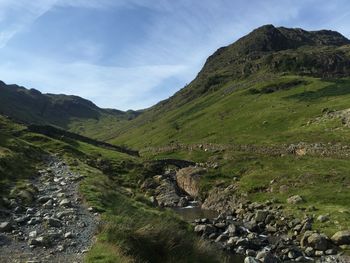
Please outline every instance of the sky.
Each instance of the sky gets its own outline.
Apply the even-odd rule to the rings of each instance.
[[[319,1],[308,0],[182,0],[0,0],[0,79],[9,84],[15,84],[37,89],[44,93],[61,93],[80,96],[90,100],[100,107],[126,110],[147,108],[170,96],[193,80],[205,62],[206,58],[218,48],[232,43],[255,28],[265,24],[272,24],[276,26],[297,27],[308,30],[329,29],[337,31],[350,38],[350,4],[348,0]]]

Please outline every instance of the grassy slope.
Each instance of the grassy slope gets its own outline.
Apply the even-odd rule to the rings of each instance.
[[[138,194],[138,181],[143,177],[141,160],[113,151],[100,148],[77,141],[65,141],[55,140],[42,135],[23,131],[25,127],[14,123],[0,116],[0,145],[1,153],[0,158],[1,170],[0,185],[1,189],[5,188],[9,190],[16,185],[25,185],[32,177],[37,175],[36,168],[42,166],[39,156],[49,153],[57,154],[71,165],[71,169],[86,176],[80,186],[80,191],[86,202],[102,211],[102,221],[96,242],[86,257],[87,262],[222,262],[222,258],[209,247],[196,237],[190,227],[170,211],[160,210],[152,206],[146,198]],[[1,196],[7,195],[6,191],[1,191]],[[34,152],[37,157],[33,159]]]
[[[346,78],[335,80],[323,80],[316,78],[292,76],[278,76],[272,75],[270,79],[256,83],[251,79],[238,82],[230,82],[226,84],[219,90],[207,96],[201,97],[179,108],[164,113],[161,118],[156,118],[152,121],[138,126],[137,121],[141,122],[141,118],[134,120],[135,127],[131,127],[123,134],[110,141],[114,143],[125,143],[134,147],[158,146],[169,144],[169,142],[188,143],[202,143],[209,142],[213,143],[258,144],[270,145],[284,143],[294,143],[302,141],[309,142],[349,142],[349,130],[342,125],[340,120],[336,121],[330,120],[325,122],[306,125],[308,121],[312,120],[322,115],[322,110],[326,108],[338,110],[349,108],[350,91],[349,86],[350,80]],[[301,80],[308,83],[298,85],[289,89],[266,94],[262,93],[254,94],[254,90],[258,90],[268,87],[290,82],[293,80]],[[234,86],[240,87],[231,93],[228,92]],[[257,82],[260,76],[255,76]]]
[[[323,115],[324,108],[338,110],[350,108],[350,79],[325,80],[317,78],[291,75],[269,75],[261,82],[262,76],[258,76],[238,82],[229,82],[217,91],[163,114],[161,118],[156,118],[152,121],[130,130],[113,141],[115,143],[123,142],[141,149],[148,146],[156,147],[166,145],[170,143],[199,144],[205,143],[232,144],[278,145],[302,142],[315,142],[349,144],[350,129],[343,125],[341,119],[329,119],[308,123]],[[255,153],[247,153],[228,150],[221,152],[188,151],[178,150],[155,154],[145,151],[144,156],[148,158],[161,158],[174,157],[194,160],[199,162],[214,161],[220,164],[220,168],[209,173],[202,182],[202,194],[205,195],[213,185],[230,184],[239,184],[240,193],[247,194],[252,201],[263,201],[275,198],[293,212],[303,214],[306,207],[315,206],[318,210],[313,214],[331,213],[332,221],[319,226],[329,233],[339,229],[346,229],[350,227],[348,220],[350,209],[348,201],[350,182],[349,161],[345,160],[306,156],[302,157],[284,156],[277,157]],[[286,205],[287,197],[294,194],[302,195],[307,202],[298,207]],[[300,80],[302,83],[285,90],[280,90],[270,93],[264,93],[272,87],[283,87]],[[287,190],[280,192],[280,186],[287,186]],[[239,87],[230,93],[233,87]]]

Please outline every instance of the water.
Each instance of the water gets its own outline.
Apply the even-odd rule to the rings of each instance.
[[[182,208],[173,208],[174,211],[181,216],[184,220],[188,222],[192,222],[196,219],[205,218],[212,219],[218,216],[218,213],[215,211],[202,209],[197,205],[199,204],[191,203],[190,206]],[[241,255],[231,254],[232,253],[227,253],[223,262],[224,263],[243,263],[245,257]]]
[[[196,219],[205,218],[212,219],[218,216],[218,213],[214,211],[210,210],[201,209],[200,207],[192,206],[187,206],[189,207],[179,208],[174,208],[174,211],[181,216],[184,220],[188,222],[192,222]]]

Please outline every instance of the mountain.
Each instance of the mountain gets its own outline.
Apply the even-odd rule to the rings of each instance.
[[[339,33],[329,30],[309,31],[267,25],[256,29],[227,47],[220,48],[208,58],[203,68],[192,82],[168,99],[159,103],[146,111],[141,115],[115,131],[115,138],[110,138],[111,142],[121,142],[140,147],[172,143],[199,143],[206,142],[227,143],[231,141],[255,143],[281,141],[280,136],[284,137],[285,142],[317,139],[302,131],[301,125],[318,116],[323,108],[347,108],[346,96],[339,97],[338,103],[329,103],[327,98],[338,98],[337,95],[347,95],[348,78],[350,74],[350,41]],[[297,132],[291,134],[290,129],[299,129],[303,136]],[[269,125],[261,124],[269,121]]]
[[[48,124],[57,126],[87,135],[94,136],[94,127],[98,126],[103,130],[107,132],[111,127],[115,127],[135,117],[140,113],[135,111],[129,111],[125,112],[112,109],[101,109],[91,102],[85,99],[75,96],[48,94],[43,94],[39,91],[34,89],[29,90],[23,87],[16,85],[8,85],[0,81],[0,113],[27,124]],[[104,125],[107,121],[109,125]]]

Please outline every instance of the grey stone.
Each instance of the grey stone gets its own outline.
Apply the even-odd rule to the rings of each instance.
[[[71,205],[71,201],[67,199],[63,199],[59,204],[61,206],[66,207],[70,207]]]
[[[258,222],[264,222],[266,218],[269,214],[269,212],[267,211],[262,210],[258,210],[255,215],[255,221]]]
[[[244,259],[244,263],[261,263],[253,257],[249,256]]]
[[[58,219],[54,218],[48,218],[47,221],[48,225],[52,227],[60,227],[62,226],[62,222]]]
[[[314,248],[315,250],[324,251],[328,249],[329,247],[329,239],[325,234],[313,233],[313,234],[309,236],[307,240],[309,245],[310,246]]]
[[[29,234],[29,238],[36,238],[37,236],[37,232],[35,229],[33,232],[32,230]]]
[[[321,222],[321,223],[329,221],[329,216],[327,215],[321,215],[317,217],[317,221]]]
[[[13,229],[13,225],[9,222],[4,222],[0,223],[0,233],[3,232],[9,232]]]
[[[210,234],[215,232],[216,231],[214,227],[210,225],[197,225],[194,230],[196,233],[203,234]]]
[[[335,233],[331,238],[334,243],[339,246],[342,245],[350,245],[350,230],[346,230],[348,231],[340,231]]]
[[[295,195],[293,196],[292,196],[287,199],[287,203],[290,204],[298,204],[304,202],[303,198],[299,195]]]

